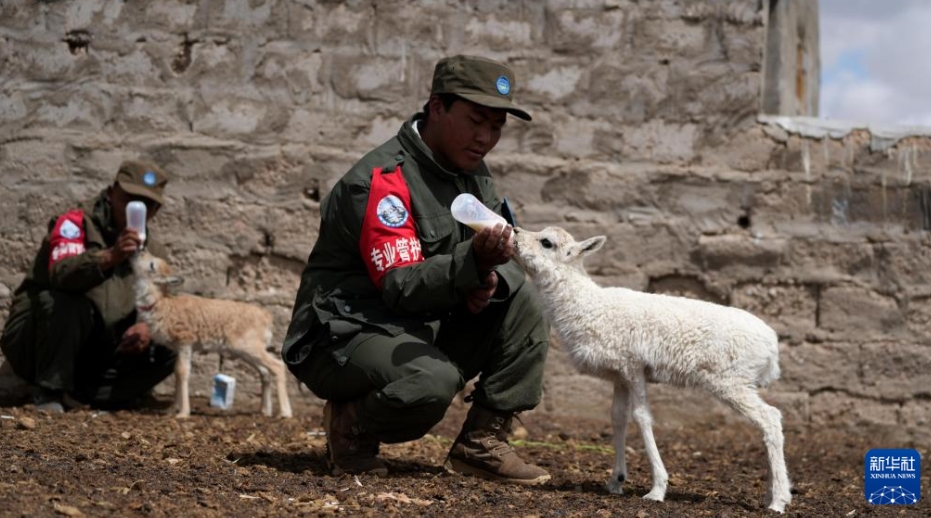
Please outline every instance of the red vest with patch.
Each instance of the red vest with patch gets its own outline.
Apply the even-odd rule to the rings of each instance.
[[[363,222],[360,243],[360,251],[371,279],[380,290],[385,274],[392,269],[411,265],[424,261],[422,251],[411,209],[410,191],[404,179],[400,165],[392,171],[385,171],[381,168],[375,168],[372,173],[372,181]]]
[[[85,234],[83,209],[73,209],[60,216],[56,221],[50,237],[50,246],[49,269],[62,260],[79,255],[85,252]]]

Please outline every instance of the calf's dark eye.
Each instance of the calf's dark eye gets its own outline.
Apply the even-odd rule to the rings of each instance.
[[[541,240],[541,245],[546,249],[550,249],[554,247],[554,245],[549,239],[545,238]]]

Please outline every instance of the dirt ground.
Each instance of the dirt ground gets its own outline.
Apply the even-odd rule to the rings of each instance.
[[[107,413],[79,409],[62,415],[47,415],[29,407],[0,407],[0,516],[139,516],[162,517],[350,516],[420,516],[611,517],[776,516],[760,506],[765,494],[766,467],[762,442],[750,425],[728,424],[667,428],[657,423],[656,438],[671,480],[665,503],[641,500],[650,487],[649,467],[635,426],[628,442],[629,483],[625,495],[610,495],[603,487],[613,464],[610,421],[555,417],[544,413],[529,413],[516,430],[519,453],[551,471],[552,481],[537,487],[508,486],[446,473],[440,466],[466,412],[462,405],[454,406],[432,433],[419,441],[382,447],[393,472],[386,478],[329,475],[325,467],[319,405],[296,405],[296,419],[267,419],[246,408],[226,413],[195,399],[193,418],[179,421],[156,409]],[[786,455],[795,494],[787,516],[931,516],[929,470],[925,461],[922,485],[926,493],[917,506],[870,506],[863,497],[863,456],[870,448],[913,446],[876,444],[878,438],[836,430],[812,430],[789,426],[786,430]]]

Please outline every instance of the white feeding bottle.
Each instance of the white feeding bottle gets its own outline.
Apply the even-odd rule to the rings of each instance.
[[[145,204],[140,201],[130,201],[126,207],[126,223],[127,227],[135,230],[138,234],[144,246],[146,238],[146,223],[147,209]]]
[[[472,195],[467,193],[462,193],[455,198],[451,206],[451,213],[456,220],[470,227],[477,232],[486,227],[493,227],[499,223],[507,226],[507,222],[503,217],[487,208],[484,204]]]

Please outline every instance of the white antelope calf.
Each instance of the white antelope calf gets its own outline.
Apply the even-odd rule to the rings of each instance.
[[[777,333],[760,319],[745,311],[688,298],[645,293],[618,287],[600,287],[584,272],[583,259],[603,246],[606,237],[600,236],[577,242],[563,228],[551,227],[537,233],[515,228],[515,259],[533,281],[541,296],[547,316],[575,366],[581,371],[611,381],[614,389],[612,413],[616,454],[616,462],[607,487],[610,492],[620,494],[627,475],[625,447],[628,420],[632,417],[641,432],[652,471],[653,489],[643,498],[664,501],[668,478],[653,436],[651,415],[647,401],[647,381],[703,389],[743,415],[761,430],[769,462],[768,508],[781,514],[791,500],[790,484],[784,458],[781,412],[762,400],[757,390],[778,378],[780,373]]]

